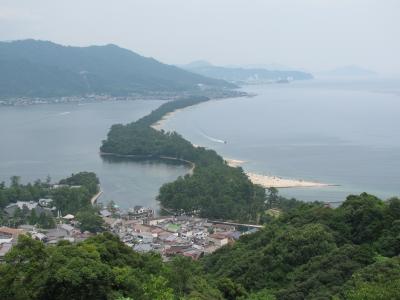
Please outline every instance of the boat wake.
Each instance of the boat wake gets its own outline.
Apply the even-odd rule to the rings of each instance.
[[[67,115],[71,113],[72,112],[70,112],[66,111],[68,112],[63,112],[56,114],[62,116],[63,115]]]
[[[227,144],[227,141],[213,137],[210,136],[204,133],[203,131],[199,130],[199,133],[204,137],[209,140],[214,142],[219,143]]]

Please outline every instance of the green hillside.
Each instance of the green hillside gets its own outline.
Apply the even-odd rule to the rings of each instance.
[[[80,47],[63,46],[51,42],[31,40],[23,40],[11,42],[0,42],[0,97],[18,97],[22,96],[33,97],[44,97],[92,94],[104,94],[119,95],[142,94],[160,92],[177,92],[194,91],[206,88],[233,88],[233,85],[221,80],[212,79],[180,69],[174,66],[161,63],[154,59],[145,57],[126,49],[121,48],[115,45]]]

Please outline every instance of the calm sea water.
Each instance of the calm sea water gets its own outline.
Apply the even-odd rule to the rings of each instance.
[[[165,123],[165,128],[177,131],[194,143],[214,149],[223,156],[248,161],[243,166],[246,170],[260,173],[337,184],[341,186],[318,189],[281,189],[281,194],[305,200],[342,201],[349,193],[369,192],[385,198],[400,195],[400,86],[395,82],[378,82],[336,83],[311,81],[288,84],[245,87],[246,91],[256,93],[257,97],[213,101],[189,108],[176,114]],[[187,167],[163,162],[108,161],[100,159],[98,149],[110,126],[115,123],[126,123],[137,119],[160,105],[161,101],[107,102],[109,103],[43,105],[24,107],[0,107],[0,180],[8,180],[11,175],[19,175],[25,183],[49,175],[55,180],[63,178],[74,172],[93,171],[99,175],[104,192],[101,202],[113,200],[125,208],[139,204],[157,208],[155,198],[162,183],[172,181],[187,172]]]
[[[258,94],[252,98],[232,99],[213,101],[189,108],[176,114],[165,122],[164,129],[175,130],[194,143],[214,149],[225,157],[248,161],[243,166],[245,170],[284,177],[316,181],[341,185],[337,187],[321,188],[281,189],[281,194],[305,200],[341,201],[349,194],[368,192],[384,198],[400,195],[400,82],[392,81],[350,82],[324,82],[316,81],[246,87],[246,91]]]
[[[8,181],[10,176],[15,175],[21,176],[23,182],[33,181],[39,178],[45,179],[48,174],[54,180],[58,180],[78,171],[92,171],[98,173],[104,193],[100,200],[105,203],[112,200],[125,208],[140,204],[157,208],[155,197],[158,193],[159,188],[163,183],[172,181],[187,171],[185,166],[169,164],[163,162],[147,161],[140,162],[130,161],[103,161],[98,154],[101,141],[105,138],[110,126],[115,123],[125,123],[133,121],[148,113],[162,103],[161,101],[130,101],[128,102],[115,102],[93,103],[83,105],[71,104],[43,105],[20,107],[0,107],[0,181]]]

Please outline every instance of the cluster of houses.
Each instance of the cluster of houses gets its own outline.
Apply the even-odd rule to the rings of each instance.
[[[100,213],[109,231],[119,236],[120,240],[137,252],[143,253],[152,251],[160,253],[165,260],[176,255],[183,255],[196,260],[205,255],[213,252],[223,246],[234,242],[243,234],[254,232],[256,228],[247,232],[239,231],[235,226],[216,222],[210,222],[206,219],[189,216],[161,216],[155,217],[153,209],[136,206],[128,211],[115,210],[111,212],[106,208],[102,209]],[[34,226],[28,225],[22,225],[17,228],[0,227],[0,262],[4,256],[18,240],[18,236],[22,234],[28,234],[33,238],[48,244],[55,244],[61,240],[67,240],[71,242],[80,242],[93,235],[88,232],[81,232],[73,215],[58,216],[56,228],[50,229],[38,229]],[[17,208],[24,210],[37,210],[37,214],[44,212],[51,212],[53,208],[51,199],[41,199],[37,202],[18,202],[11,204],[4,209],[11,216]]]
[[[241,235],[247,233],[238,231],[235,226],[208,222],[208,220],[196,217],[186,216],[159,216],[161,217],[148,216],[141,218],[125,218],[119,217],[103,216],[103,219],[107,225],[109,230],[119,236],[121,241],[138,252],[148,252],[152,251],[160,253],[166,261],[173,255],[181,255],[189,257],[196,260],[204,255],[211,253],[221,247],[230,243],[234,243]]]
[[[0,261],[3,260],[6,253],[11,250],[12,246],[16,244],[20,235],[23,234],[27,235],[28,234],[34,239],[39,240],[45,243],[50,245],[55,244],[62,240],[67,240],[71,242],[76,242],[83,241],[94,234],[87,232],[81,232],[76,226],[73,215],[68,215],[63,218],[63,221],[57,224],[56,228],[48,229],[39,229],[32,225],[21,225],[17,228],[5,227],[0,227]]]
[[[93,235],[87,232],[82,233],[77,227],[74,215],[69,214],[67,215],[58,217],[56,227],[51,229],[40,229],[33,225],[28,225],[26,224],[18,226],[18,228],[6,227],[7,226],[0,227],[0,262],[4,259],[5,254],[11,249],[13,245],[17,243],[19,235],[24,234],[28,234],[33,238],[41,241],[47,244],[55,244],[61,240],[67,240],[73,242],[81,241]],[[13,227],[13,218],[18,210],[29,215],[34,211],[38,217],[43,213],[53,217],[56,209],[53,205],[53,200],[49,198],[44,198],[37,201],[19,201],[10,204],[4,208],[4,213],[10,217],[9,225]]]
[[[32,201],[19,201],[10,204],[4,208],[4,212],[11,217],[14,216],[15,213],[19,208],[21,211],[25,211],[32,212],[33,209],[38,217],[41,213],[43,213],[51,215],[55,209],[52,204],[54,200],[50,199],[44,198],[43,199],[39,199],[39,201],[38,202]]]
[[[187,93],[159,92],[154,92],[147,95],[139,94],[133,94],[129,96],[115,96],[96,94],[90,94],[83,96],[75,96],[53,97],[14,97],[0,98],[0,105],[11,106],[34,105],[40,104],[59,103],[79,103],[77,104],[94,102],[117,101],[142,100],[150,99],[149,100],[159,99],[164,100],[172,100],[182,97],[180,96],[191,95]]]

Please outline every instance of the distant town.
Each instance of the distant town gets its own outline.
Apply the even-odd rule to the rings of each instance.
[[[117,96],[106,94],[93,94],[70,96],[48,97],[0,97],[0,106],[22,106],[44,104],[66,104],[70,103],[75,104],[115,101],[149,100],[174,100],[192,95],[192,92],[171,92],[155,91],[153,92],[141,93]],[[247,93],[233,90],[217,90],[208,88],[199,86],[202,94],[211,98],[222,98],[237,97],[250,96]]]

